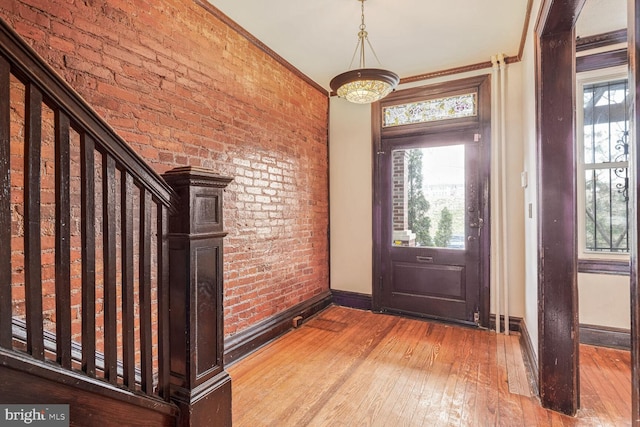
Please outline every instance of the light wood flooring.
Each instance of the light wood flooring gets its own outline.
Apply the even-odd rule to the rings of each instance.
[[[581,346],[581,408],[576,418],[542,409],[537,398],[531,395],[517,333],[506,336],[490,332],[339,307],[330,307],[301,326],[228,368],[232,378],[234,427],[381,426],[621,426],[630,425],[630,352],[585,346]]]

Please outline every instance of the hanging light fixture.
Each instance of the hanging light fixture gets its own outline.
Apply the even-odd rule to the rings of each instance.
[[[330,85],[331,89],[339,96],[346,99],[351,102],[363,104],[375,102],[383,98],[393,91],[399,82],[399,76],[393,72],[384,69],[370,68],[365,68],[365,39],[375,58],[379,61],[368,38],[368,35],[364,21],[364,0],[356,0],[361,2],[361,23],[359,28],[357,45],[351,62],[350,69],[356,55],[359,50],[359,62],[360,68],[348,71],[338,75],[331,80]]]

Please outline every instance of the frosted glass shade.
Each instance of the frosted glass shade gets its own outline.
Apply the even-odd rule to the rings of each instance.
[[[331,89],[336,92],[338,96],[346,99],[351,102],[362,104],[371,103],[379,100],[383,98],[393,91],[399,82],[399,77],[394,73],[390,71],[379,69],[364,68],[360,69],[348,71],[337,76],[331,80],[330,85]]]

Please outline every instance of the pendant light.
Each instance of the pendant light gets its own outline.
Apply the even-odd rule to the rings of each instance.
[[[339,96],[353,103],[365,104],[374,102],[383,98],[393,91],[399,82],[399,76],[391,71],[375,68],[366,68],[365,63],[365,39],[375,58],[379,61],[368,38],[368,35],[364,21],[364,0],[356,0],[361,2],[361,23],[359,28],[357,45],[351,62],[353,65],[353,60],[359,51],[359,64],[360,68],[348,71],[338,75],[331,80],[330,85],[331,89]]]

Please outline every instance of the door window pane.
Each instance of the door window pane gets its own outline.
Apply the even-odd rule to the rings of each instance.
[[[460,145],[397,150],[392,151],[392,210],[393,233],[392,242],[395,246],[432,247],[454,249],[465,249],[465,146]]]

